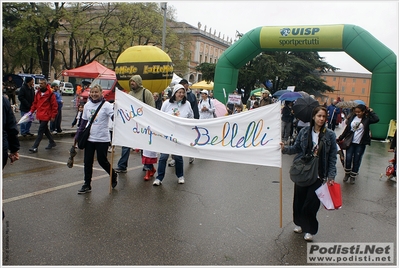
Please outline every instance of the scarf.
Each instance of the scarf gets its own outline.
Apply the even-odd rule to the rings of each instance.
[[[89,100],[93,103],[97,103],[102,101],[104,99],[102,95],[99,99],[95,100],[93,100],[89,95]]]

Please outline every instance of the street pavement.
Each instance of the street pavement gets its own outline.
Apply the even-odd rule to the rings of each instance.
[[[109,193],[109,175],[95,162],[91,193],[83,195],[76,194],[83,182],[83,151],[78,151],[73,168],[68,168],[66,164],[73,141],[72,121],[76,111],[72,106],[71,97],[64,96],[63,123],[63,132],[54,136],[57,146],[50,150],[45,150],[48,140],[44,137],[37,153],[29,153],[35,137],[21,137],[20,160],[12,165],[8,164],[3,171],[3,208],[5,215],[3,222],[3,265],[92,265],[124,265],[128,266],[145,265],[255,265],[266,266],[307,265],[307,244],[302,235],[293,233],[292,210],[293,184],[289,178],[288,171],[294,156],[283,155],[282,174],[283,178],[282,223],[280,228],[279,187],[280,169],[266,166],[246,165],[197,159],[191,164],[184,158],[185,184],[178,184],[173,167],[168,167],[162,186],[154,187],[151,181],[144,181],[140,154],[131,152],[127,174],[119,174],[117,187]],[[337,161],[338,173],[336,180],[342,186],[343,208],[333,211],[328,211],[321,207],[318,214],[320,226],[313,243],[324,242],[338,243],[381,242],[394,243],[396,252],[397,222],[396,203],[396,182],[381,176],[393,154],[388,152],[389,143],[374,140],[367,148],[355,186],[341,182],[344,174],[341,163]],[[116,166],[122,148],[116,147],[114,154],[109,153],[109,160]],[[38,123],[32,125],[32,133],[37,133]],[[391,265],[397,265],[396,253],[395,259]],[[343,131],[341,126],[336,132]]]

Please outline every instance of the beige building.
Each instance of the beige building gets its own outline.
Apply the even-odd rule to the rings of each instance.
[[[334,92],[324,92],[321,102],[325,102],[329,105],[333,99],[338,99],[339,97],[341,101],[362,100],[368,105],[370,101],[371,74],[358,73],[348,72],[330,72],[321,74],[321,78],[325,80],[325,83],[334,89]]]
[[[197,28],[184,22],[176,22],[168,26],[178,34],[190,34],[191,38],[191,51],[190,60],[186,71],[183,75],[183,78],[187,79],[189,82],[194,83],[202,81],[202,74],[195,69],[199,64],[207,62],[215,64],[226,49],[232,45],[232,38],[226,37],[222,33],[207,27],[207,26],[202,27],[201,23],[199,22]]]

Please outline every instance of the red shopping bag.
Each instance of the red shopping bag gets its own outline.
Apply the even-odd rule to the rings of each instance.
[[[341,208],[342,206],[342,201],[341,188],[339,183],[334,182],[332,185],[328,185],[328,189],[332,200],[334,205],[334,208],[337,209]]]

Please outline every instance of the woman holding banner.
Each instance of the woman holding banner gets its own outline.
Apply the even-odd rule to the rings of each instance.
[[[175,116],[187,118],[194,118],[194,114],[190,104],[187,100],[185,88],[182,84],[178,84],[174,86],[170,99],[165,101],[162,105],[161,110],[162,111]],[[159,158],[158,169],[158,174],[153,184],[155,186],[161,185],[165,175],[166,163],[170,154],[161,153]],[[178,184],[183,184],[185,181],[183,171],[183,156],[174,155],[175,165],[175,172],[178,179]]]
[[[305,232],[304,239],[307,241],[312,241],[314,236],[318,231],[317,213],[320,206],[320,201],[314,191],[321,186],[324,179],[328,179],[328,183],[332,183],[335,178],[336,174],[337,147],[335,141],[336,137],[333,131],[325,127],[327,116],[327,109],[320,105],[313,109],[310,126],[302,128],[295,141],[294,145],[285,147],[282,141],[280,144],[283,154],[297,154],[294,161],[310,154],[317,154],[319,158],[318,178],[315,182],[308,186],[300,186],[295,184],[294,189],[293,212],[293,220],[296,226],[293,232],[300,233]]]

